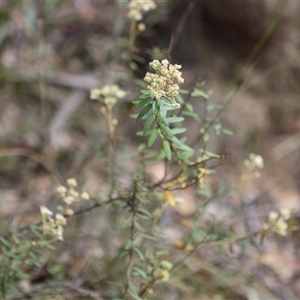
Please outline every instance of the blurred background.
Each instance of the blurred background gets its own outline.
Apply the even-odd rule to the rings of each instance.
[[[171,1],[157,2],[158,9],[147,14],[144,20],[147,28],[137,38],[136,44],[139,50],[133,77],[129,75],[126,61],[127,41],[130,25],[125,1],[63,0],[59,1],[1,0],[0,5],[0,215],[1,234],[5,232],[7,221],[11,219],[10,228],[15,229],[37,220],[40,205],[54,206],[57,200],[53,189],[70,177],[78,178],[81,186],[92,193],[103,193],[106,188],[102,145],[107,135],[106,121],[100,115],[98,106],[89,99],[89,90],[116,83],[128,92],[127,98],[119,105],[118,114],[122,122],[118,132],[126,142],[119,150],[121,155],[127,155],[136,150],[135,123],[127,120],[131,112],[130,101],[138,95],[139,88],[134,78],[142,79],[153,54],[162,58],[168,56],[172,63],[182,64],[186,89],[199,81],[205,81],[207,89],[214,90],[210,101],[218,103],[229,92],[233,93],[220,117],[225,126],[233,130],[234,136],[212,138],[208,143],[208,148],[217,153],[224,153],[228,148],[229,156],[211,179],[214,185],[233,185],[236,194],[224,196],[218,205],[211,205],[209,209],[229,226],[235,227],[242,223],[250,230],[258,229],[264,216],[272,209],[287,208],[298,211],[300,204],[300,29],[300,2],[266,1]],[[243,260],[244,267],[227,265],[226,261],[212,255],[204,258],[212,264],[196,274],[203,282],[210,281],[216,266],[221,270],[234,269],[246,287],[249,278],[255,282],[257,288],[268,296],[271,290],[279,299],[295,300],[300,293],[299,235],[295,234],[288,242],[281,244],[271,240],[263,246],[255,245]],[[89,264],[78,257],[93,255],[100,258],[107,249],[98,241],[104,229],[109,227],[109,216],[97,211],[93,219],[76,221],[76,226],[83,226],[82,234],[88,239],[72,245],[59,256],[61,262],[72,267],[67,277],[76,278]],[[246,168],[244,162],[251,152],[263,156],[265,166],[260,177],[241,180]],[[194,199],[186,194],[187,200],[175,213],[186,217],[194,213]],[[242,292],[230,294],[231,299],[258,299],[252,289],[246,298]],[[97,226],[99,231],[87,237],[88,229],[100,215],[102,221]],[[221,283],[213,283],[214,294],[226,294]],[[45,274],[32,274],[33,280],[51,275],[45,271]],[[87,254],[86,242],[94,246],[95,252]],[[235,279],[224,284],[237,291]],[[182,288],[182,295],[192,295],[191,290]],[[192,136],[195,132],[191,124],[187,134]],[[169,290],[168,299],[178,299]],[[122,179],[125,183],[130,181],[125,173]],[[197,105],[198,113],[203,112],[203,106]],[[129,174],[132,167],[124,162]],[[71,233],[74,240],[76,233]]]

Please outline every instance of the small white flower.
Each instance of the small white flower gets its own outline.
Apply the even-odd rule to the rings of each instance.
[[[67,190],[67,188],[63,186],[59,186],[57,189],[57,191],[61,196],[62,194],[62,196],[66,194]]]
[[[53,216],[52,218],[53,212],[48,209],[47,207],[43,206],[41,206],[40,210],[42,215],[43,229],[43,234],[48,235],[54,235],[57,239],[62,240],[63,240],[63,230],[62,226],[67,224],[66,223],[66,219],[61,214],[57,214],[54,220]]]
[[[71,187],[76,187],[77,186],[77,182],[76,179],[72,178],[68,178],[70,179],[67,179],[67,184]]]
[[[287,219],[289,219],[290,215],[290,211],[286,209],[284,209],[280,211],[280,214],[274,211],[271,211],[268,216],[268,219],[265,223],[264,221],[263,228],[265,230],[270,230],[275,233],[280,235],[285,236],[287,235],[288,226]]]
[[[59,225],[66,225],[66,219],[63,215],[59,214],[56,214],[56,224]]]
[[[264,167],[264,162],[262,156],[252,153],[248,156],[250,157],[244,161],[244,164],[251,170],[259,169],[263,169]]]
[[[59,226],[53,230],[53,234],[58,238],[56,239],[63,241],[63,227],[61,226]]]
[[[58,211],[63,211],[64,209],[62,205],[58,205],[57,208]]]
[[[63,201],[67,204],[69,205],[73,203],[74,201],[75,203],[75,198],[72,196],[68,196],[64,198]]]
[[[40,213],[41,211],[42,216],[52,216],[53,214],[53,212],[46,207],[45,206],[41,206],[40,209]]]
[[[84,200],[89,200],[90,199],[90,195],[86,192],[84,192],[81,194],[81,198]]]
[[[66,214],[69,216],[75,215],[74,214],[74,213],[73,209],[69,208],[66,210]]]
[[[280,211],[280,215],[286,220],[288,220],[291,216],[291,211],[288,209],[282,208]]]
[[[182,106],[178,103],[174,103],[173,106],[176,110],[177,109],[181,107]]]
[[[117,98],[113,97],[106,97],[104,101],[106,105],[111,105],[111,106],[115,105],[116,101],[117,103]]]
[[[108,106],[109,106],[113,107],[119,98],[120,99],[125,98],[126,92],[122,90],[116,85],[106,85],[101,89],[92,89],[90,92],[90,98],[93,100],[99,100],[106,104]]]
[[[145,30],[146,29],[146,25],[143,23],[139,23],[138,26],[138,30],[141,32]]]
[[[90,92],[90,99],[95,100],[99,100],[99,98],[101,94],[101,90],[99,89],[92,89]]]
[[[147,11],[156,9],[157,6],[153,0],[131,0],[127,5],[129,9],[128,16],[131,19],[135,19],[133,20],[139,21],[143,18],[142,17],[143,12],[147,12]]]
[[[273,211],[271,211],[268,216],[269,220],[270,221],[274,222],[275,221],[278,219],[279,215],[277,212]]]
[[[69,190],[69,195],[75,198],[73,199],[75,200],[77,200],[75,199],[79,197],[79,193],[76,191],[72,189]]]
[[[276,232],[279,234],[284,236],[287,235],[288,224],[286,222],[283,218],[279,218],[277,222],[276,223]]]

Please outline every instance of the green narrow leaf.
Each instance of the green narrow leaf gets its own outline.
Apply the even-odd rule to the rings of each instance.
[[[145,204],[148,203],[148,200],[138,194],[136,196],[139,201]]]
[[[164,99],[161,100],[160,111],[173,110],[175,109],[172,102],[168,101],[167,101]]]
[[[167,126],[169,126],[169,124],[163,113],[158,112],[157,119],[158,120],[160,121]]]
[[[143,128],[143,134],[146,135],[148,131],[151,126],[154,119],[154,117],[152,113],[147,119]]]
[[[187,111],[192,112],[194,112],[194,108],[193,107],[190,103],[186,103],[185,105],[185,109],[186,107]]]
[[[159,130],[157,127],[153,129],[152,130],[150,133],[147,145],[149,146],[147,147],[151,147],[156,139],[158,135],[159,131]]]
[[[42,246],[48,249],[52,250],[56,249],[54,248],[56,247],[48,243],[46,243]],[[41,243],[40,245],[42,245]]]
[[[174,136],[173,137],[171,140],[177,147],[183,150],[190,152],[194,152],[194,150],[188,146],[182,143],[179,139]]]
[[[170,117],[166,118],[169,124],[172,123],[178,123],[184,121],[184,118],[182,117]]]
[[[160,150],[159,154],[157,155],[155,159],[158,160],[160,160],[166,157],[166,154],[164,150]]]
[[[127,254],[128,256],[128,251],[127,250],[123,250],[119,252],[116,257],[118,258],[122,258],[126,256]]]
[[[42,231],[42,227],[38,225],[31,225],[30,228],[31,232],[36,236],[38,237],[40,236]]]
[[[144,233],[140,233],[140,237],[141,236],[147,239],[154,240],[156,241],[158,239],[156,237],[148,235]]]
[[[142,119],[148,112],[151,108],[152,107],[152,103],[148,103],[142,110],[138,115],[136,119],[138,121]]]
[[[183,94],[189,94],[190,91],[185,89],[180,89],[179,92]]]
[[[188,116],[195,118],[198,116],[196,113],[189,111],[183,111],[182,114]]]
[[[138,248],[134,247],[135,248],[132,248],[138,255],[142,261],[143,260],[144,260],[145,257],[144,256],[140,250]]]
[[[182,106],[184,104],[184,100],[180,94],[179,93],[176,97],[177,102],[181,104]]]
[[[174,135],[179,134],[185,132],[186,132],[187,129],[185,128],[175,128],[171,129],[171,130],[173,134]]]
[[[131,101],[133,102],[131,103],[133,103],[135,107],[139,107],[144,106],[150,102],[151,100],[151,98],[149,97],[146,98],[146,96],[141,96],[139,99]],[[141,97],[145,98],[147,99],[140,99]]]
[[[200,148],[199,151],[199,152],[204,154],[204,156],[206,156],[208,158],[220,158],[221,156],[212,152],[205,150]]]
[[[1,237],[0,240],[4,245],[10,248],[12,247],[11,243],[3,237]]]
[[[137,230],[141,232],[145,232],[146,230],[136,221],[135,220],[134,224]]]
[[[15,269],[15,276],[19,279],[27,279],[28,277],[28,275],[24,272],[21,270],[17,269],[16,271]]]
[[[134,300],[143,300],[143,299],[139,297],[140,296],[133,294],[130,290],[129,292],[130,294]]]
[[[130,68],[135,71],[136,69],[137,71],[137,67],[138,68],[136,63],[132,62],[130,62],[129,65]]]
[[[147,279],[147,275],[146,272],[141,269],[137,267],[134,267],[133,270],[134,271],[140,276],[144,278],[145,279]]]
[[[211,111],[215,109],[222,109],[222,106],[220,104],[216,104],[210,103],[212,104],[208,104],[206,107],[206,110],[209,111]]]
[[[203,136],[203,140],[204,142],[208,142],[210,139],[210,135],[206,132]]]
[[[132,240],[130,237],[126,242],[124,248],[126,250],[130,249],[130,248],[132,245]]]
[[[172,139],[173,138],[173,134],[170,128],[163,123],[158,121],[160,128],[164,134],[168,139]]]
[[[161,98],[164,102],[169,104],[172,105],[173,105],[174,102],[175,101],[169,98],[170,97],[162,96],[162,98]]]
[[[227,135],[233,135],[233,131],[232,131],[229,129],[223,127],[222,130],[223,133]]]
[[[157,151],[154,150],[150,151],[149,150],[151,149],[147,149],[146,151],[145,149],[145,157],[144,155],[145,159],[149,159],[155,157],[153,156],[157,155]]]
[[[126,212],[126,213],[124,217],[124,221],[127,221],[132,218],[132,213],[133,212],[130,211]]]
[[[163,148],[165,153],[168,160],[171,160],[172,155],[169,141],[167,140],[163,140]]]
[[[128,287],[131,293],[134,295],[138,296],[137,293],[137,292],[136,288],[132,282],[128,282]]]
[[[147,215],[151,218],[153,218],[153,214],[147,210],[143,208],[139,208],[139,212],[141,212],[146,215]]]
[[[196,88],[195,88],[193,92],[191,94],[192,97],[202,97],[206,99],[209,99],[209,95],[206,93]]]
[[[139,131],[135,134],[138,136],[145,136],[149,135],[149,133],[148,131],[145,135],[143,132],[144,131]]]
[[[131,113],[130,118],[135,119],[137,118],[138,114],[132,114]]]

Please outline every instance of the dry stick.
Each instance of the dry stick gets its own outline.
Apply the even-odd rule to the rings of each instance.
[[[112,112],[112,108],[108,108],[106,105],[107,112],[107,116],[106,116],[108,128],[109,130],[109,142],[110,148],[108,148],[109,154],[108,152],[109,160],[109,168],[111,173],[109,174],[110,176],[110,190],[109,197],[111,197],[112,196],[115,189],[116,183],[115,173],[116,161],[116,141],[115,130],[115,126],[113,123],[114,118],[113,117]]]
[[[237,84],[241,77],[245,69],[247,69],[264,45],[271,35],[282,18],[285,11],[291,0],[289,0],[284,3],[279,11],[257,43],[240,69],[230,82],[228,87],[221,100],[224,104],[223,109],[219,111],[219,112],[214,119],[208,126],[203,133],[198,136],[195,142],[200,139],[201,139],[205,132],[211,128],[211,127],[216,121],[221,114],[228,106],[231,101],[238,95],[240,90],[245,91],[245,87],[244,89],[241,88],[245,85],[239,85],[236,89],[232,91],[232,88]]]
[[[129,65],[131,63],[133,56],[133,50],[136,37],[136,29],[137,23],[135,19],[132,19],[131,21],[130,32],[130,36],[128,48],[129,61]]]
[[[207,232],[206,236],[199,242],[195,245],[195,248],[186,255],[179,261],[175,264],[171,270],[172,273],[176,268],[177,268],[187,259],[194,253],[196,252],[196,251],[208,238],[210,230],[213,228],[214,224],[213,223],[211,227],[210,225],[210,229]]]
[[[41,115],[43,118],[45,122],[47,118],[47,111],[46,100],[47,100],[46,93],[47,95],[46,88],[46,83],[44,74],[43,65],[41,68],[41,63],[39,63],[38,78],[38,82],[40,94],[40,109]],[[40,62],[42,58],[42,52],[44,44],[43,37],[44,24],[42,19],[38,21],[38,49],[39,56],[38,58]]]
[[[230,99],[231,95],[231,91],[232,87],[236,85],[236,84],[240,79],[245,69],[247,69],[259,52],[265,44],[268,39],[275,29],[279,22],[282,18],[285,11],[287,7],[291,1],[289,0],[284,3],[279,11],[259,40],[240,69],[231,81],[227,90],[221,100],[225,103],[226,103],[228,99]]]
[[[171,39],[167,55],[168,58],[171,62],[171,57],[172,51],[177,42],[180,35],[183,29],[185,23],[188,17],[194,8],[195,4],[194,2],[190,2],[187,8],[184,13],[181,17],[177,27],[174,35],[171,36]]]
[[[24,156],[32,159],[36,161],[45,167],[53,176],[59,184],[63,184],[63,180],[60,174],[55,167],[52,161],[51,161],[43,155],[29,149],[23,148],[3,148],[5,149],[0,149],[0,158],[2,157],[15,156]]]
[[[137,188],[137,183],[135,180],[134,185],[134,189],[133,194],[130,200],[133,201],[133,206],[131,222],[130,229],[130,233],[131,245],[129,251],[129,260],[126,273],[126,281],[124,295],[124,299],[125,299],[128,292],[129,287],[129,283],[131,280],[131,275],[133,264],[133,239],[135,227],[135,220],[136,214],[138,211],[138,203],[139,202],[135,203],[136,199]]]

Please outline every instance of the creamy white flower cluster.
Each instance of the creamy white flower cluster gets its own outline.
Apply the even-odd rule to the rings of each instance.
[[[182,78],[182,74],[179,70],[182,66],[176,64],[174,65],[170,64],[168,60],[165,59],[161,61],[157,60],[152,61],[149,65],[160,74],[155,74],[147,72],[144,78],[144,80],[150,85],[146,86],[151,93],[151,97],[155,99],[159,99],[163,96],[173,99],[178,95],[179,91],[179,84],[183,83],[184,79]],[[180,107],[179,103],[174,103],[174,107]]]
[[[156,9],[157,6],[154,1],[150,0],[131,0],[128,4],[129,11],[128,13],[128,17],[137,21],[139,21],[142,19],[143,15],[143,13],[148,11]]]
[[[244,161],[244,164],[251,170],[259,169],[263,169],[264,167],[264,163],[263,158],[259,155],[252,153],[248,156],[250,157]]]
[[[269,213],[267,221],[263,224],[263,229],[266,230],[271,230],[271,231],[280,235],[285,236],[287,235],[288,223],[286,222],[290,219],[291,215],[291,214],[290,210],[286,209],[281,209],[279,213],[278,212],[272,211]]]
[[[57,238],[57,239],[62,241],[63,239],[63,226],[66,225],[66,218],[61,214],[56,214],[54,218],[53,216],[53,212],[46,207],[41,205],[40,210],[42,216],[43,230],[43,234],[47,235],[48,234],[52,235]]]
[[[57,192],[59,193],[66,205],[66,207],[61,206],[57,206],[57,209],[67,215],[73,215],[74,211],[70,208],[70,205],[75,202],[85,201],[90,199],[90,195],[86,192],[82,192],[80,195],[75,189],[77,187],[77,183],[75,179],[70,177],[67,181],[68,188],[64,186],[60,186],[57,188]]]
[[[263,169],[264,167],[264,161],[262,157],[262,156],[252,153],[248,156],[250,157],[244,161],[245,166],[251,171],[256,178],[260,178],[261,176],[260,169]]]
[[[171,262],[164,260],[162,261],[161,261],[157,269],[155,270],[154,270],[153,274],[155,278],[156,283],[161,282],[166,282],[169,280],[170,276],[170,272],[173,267],[173,265]]]
[[[120,99],[126,96],[126,92],[122,90],[116,85],[106,85],[101,89],[92,89],[90,92],[90,98],[93,100],[97,100],[102,101],[100,100],[104,99],[104,103],[109,106],[113,106],[117,101],[117,99]]]

